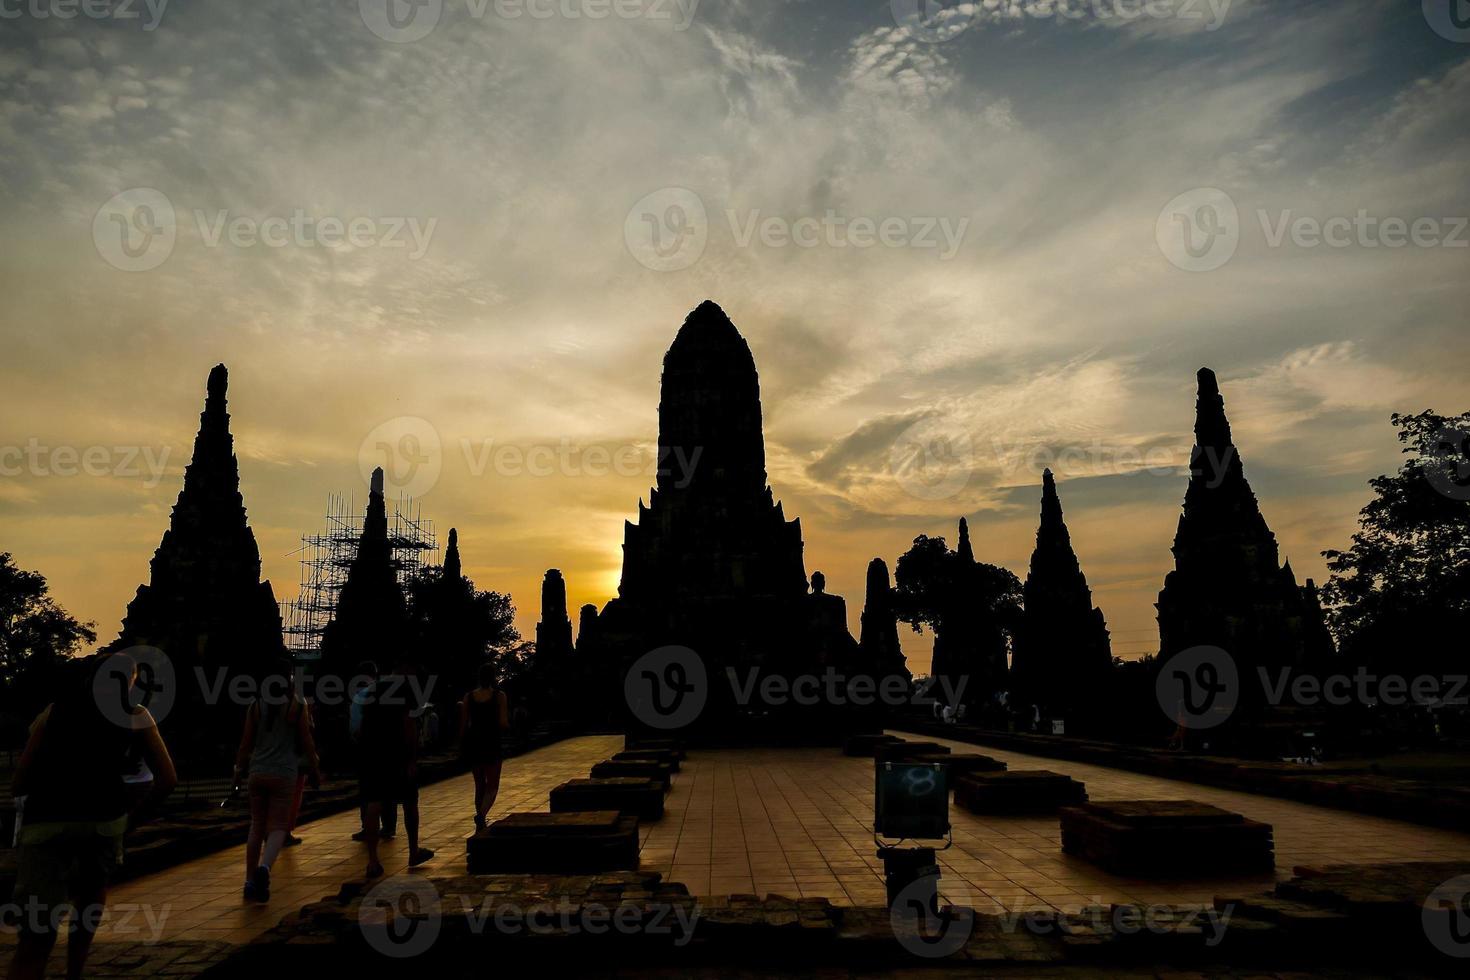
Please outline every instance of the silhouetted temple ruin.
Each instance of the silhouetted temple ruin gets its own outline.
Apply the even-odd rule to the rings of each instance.
[[[729,724],[739,715],[747,733],[756,716],[785,738],[810,719],[735,704],[728,690],[726,668],[734,669],[743,682],[748,671],[787,676],[819,670],[822,658],[839,649],[856,649],[844,624],[838,624],[832,596],[808,596],[799,520],[788,520],[767,483],[758,374],[749,346],[719,306],[706,300],[688,316],[664,358],[659,418],[657,483],[646,506],[640,501],[637,521],[625,524],[624,561],[618,594],[596,619],[599,647],[623,664],[664,645],[683,645],[699,653],[711,679],[711,703],[702,714],[699,727],[706,735],[740,737]]]
[[[404,596],[397,579],[388,532],[383,469],[377,468],[371,475],[369,498],[357,551],[342,589],[333,618],[326,628],[322,642],[322,670],[340,676],[350,676],[359,662],[372,659],[380,668],[387,669],[399,661],[412,659],[406,647],[408,640],[408,620]]]
[[[227,408],[227,368],[219,363],[208,375],[207,395],[191,457],[167,528],[151,561],[149,583],[140,587],[126,609],[119,636],[108,649],[120,649],[142,644],[160,648],[170,657],[184,697],[174,721],[192,725],[191,705],[198,706],[194,667],[247,673],[257,670],[285,652],[280,614],[269,582],[261,580],[261,561],[257,543],[247,521]],[[235,725],[233,713],[225,723]]]
[[[560,569],[549,569],[544,576],[541,594],[541,617],[536,628],[536,645],[538,658],[544,662],[565,664],[573,652],[572,626],[567,609],[566,585]]]
[[[1234,660],[1242,682],[1242,697],[1248,708],[1262,700],[1258,669],[1300,668],[1305,662],[1309,630],[1306,601],[1289,566],[1280,565],[1277,540],[1266,523],[1243,472],[1214,372],[1206,368],[1198,371],[1198,397],[1191,474],[1173,547],[1176,568],[1168,573],[1157,603],[1161,664],[1181,651],[1203,644],[1224,649]]]
[[[1053,715],[1075,719],[1080,715],[1092,716],[1100,706],[1095,703],[1112,660],[1110,637],[1102,611],[1093,605],[1092,594],[1071,542],[1052,471],[1044,470],[1039,528],[1024,588],[1023,618],[1014,641],[1011,669],[1012,704],[1023,709],[1036,704]]]
[[[882,558],[873,558],[868,565],[866,579],[865,602],[861,618],[859,646],[862,662],[879,676],[901,676],[907,681],[911,680],[911,675],[901,650],[894,597],[887,565]]]

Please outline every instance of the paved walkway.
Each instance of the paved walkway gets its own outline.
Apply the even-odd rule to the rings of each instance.
[[[694,750],[675,777],[664,820],[643,827],[642,864],[686,884],[694,894],[765,893],[827,897],[837,904],[883,905],[882,871],[871,840],[872,760],[843,757],[837,749]],[[113,893],[112,935],[105,927],[101,939],[192,938],[244,942],[273,925],[289,910],[335,893],[342,881],[362,875],[364,847],[349,840],[359,821],[351,812],[303,826],[304,845],[285,851],[275,869],[272,901],[266,907],[242,902],[243,846],[121,885]],[[1264,891],[1272,878],[1161,882],[1117,878],[1061,853],[1055,817],[981,817],[953,808],[955,847],[942,853],[943,890],[951,899],[986,911],[1113,902],[1207,903],[1219,893]],[[1274,825],[1279,878],[1298,864],[1470,859],[1470,835],[1094,766],[952,743],[956,751],[981,751],[1006,761],[1012,769],[1051,769],[1083,780],[1093,799],[1187,798],[1215,804]],[[622,748],[619,736],[588,736],[558,743],[506,761],[501,792],[491,818],[518,810],[546,810],[549,789]],[[424,873],[457,873],[464,868],[464,839],[470,828],[472,785],[468,775],[424,788],[421,793],[425,843],[439,852]],[[406,843],[400,835],[384,846],[384,863],[389,875],[406,869]]]

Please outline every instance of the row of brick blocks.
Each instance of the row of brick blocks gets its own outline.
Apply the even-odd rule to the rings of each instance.
[[[943,744],[875,734],[850,737],[844,748],[847,755],[874,757],[876,765],[888,761],[945,766],[956,805],[982,815],[1058,814],[1063,851],[1090,861],[1108,872],[1124,876],[1234,875],[1270,872],[1274,866],[1273,827],[1213,806],[1187,800],[1157,800],[1089,802],[1084,784],[1064,775],[1044,770],[1009,771],[1004,763],[983,754],[955,753]]]
[[[682,745],[672,740],[625,742],[625,750],[593,766],[588,778],[569,780],[550,791],[550,812],[513,813],[467,839],[467,862],[469,873],[590,873],[638,868],[639,822],[662,819],[665,796],[685,754]]]

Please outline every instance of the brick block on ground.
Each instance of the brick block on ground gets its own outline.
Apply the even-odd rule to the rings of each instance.
[[[636,869],[638,862],[638,818],[623,815],[616,810],[561,813],[515,813],[497,821],[467,840],[467,865],[470,873],[547,872],[581,873]]]
[[[669,764],[672,772],[680,772],[680,756],[670,750],[641,748],[617,752],[612,757],[612,761],[649,761]]]
[[[954,780],[956,805],[976,813],[987,814],[1031,814],[1056,812],[1059,808],[1087,803],[1086,785],[1068,776],[1044,770],[1019,770],[1015,771],[973,772]]]
[[[908,761],[918,755],[951,755],[951,748],[935,742],[923,741],[900,741],[896,742],[876,744],[873,757],[879,761]]]
[[[653,761],[635,760],[606,760],[593,766],[590,773],[592,778],[600,779],[622,777],[649,779],[658,781],[665,790],[669,788],[673,772],[671,764]]]
[[[1087,859],[1111,873],[1129,877],[1179,876],[1216,874],[1241,875],[1270,872],[1275,866],[1272,826],[1209,805],[1191,801],[1109,801],[1061,809],[1062,850]]]
[[[977,773],[1004,772],[1007,768],[1007,764],[986,755],[971,753],[953,753],[949,754],[922,754],[904,757],[904,761],[945,765],[949,768],[951,785],[962,776]]]
[[[677,758],[682,759],[686,757],[686,746],[682,740],[665,738],[642,738],[627,733],[624,742],[624,750],[640,750],[647,749],[667,751],[672,752]]]
[[[573,779],[554,788],[550,794],[550,808],[552,813],[606,810],[616,810],[625,816],[634,816],[643,821],[653,821],[662,818],[664,811],[664,788],[657,780],[633,777]]]
[[[845,740],[843,750],[845,755],[855,757],[874,757],[877,746],[896,743],[903,741],[899,737],[880,733],[858,734],[850,736]]]

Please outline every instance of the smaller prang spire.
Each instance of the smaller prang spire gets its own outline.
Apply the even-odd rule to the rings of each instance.
[[[452,583],[458,583],[462,576],[462,567],[458,544],[457,528],[449,529],[448,541],[443,566],[443,580]]]
[[[962,561],[972,564],[976,561],[970,539],[967,519],[961,516],[959,523],[957,552]]]

